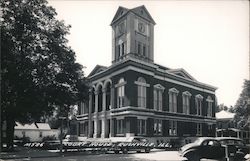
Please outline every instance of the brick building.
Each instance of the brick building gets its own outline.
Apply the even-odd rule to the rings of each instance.
[[[154,63],[154,28],[155,22],[147,10],[143,5],[132,9],[128,9],[123,7],[119,7],[111,23],[112,31],[112,65],[108,67],[97,65],[88,76],[89,83],[91,88],[89,92],[89,101],[81,103],[79,107],[79,114],[77,117],[79,124],[78,132],[80,136],[84,136],[92,138],[126,137],[135,135],[147,137],[152,140],[159,140],[164,141],[173,138],[194,138],[198,136],[215,136],[216,121],[215,116],[216,98],[215,93],[216,87],[199,82],[195,79],[183,69],[171,69],[158,64]]]

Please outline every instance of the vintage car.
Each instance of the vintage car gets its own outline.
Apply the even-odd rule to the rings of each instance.
[[[125,154],[129,152],[127,151],[131,151],[144,152],[149,153],[152,148],[154,148],[154,143],[150,143],[147,139],[142,137],[134,136],[135,137],[131,137],[124,139],[126,140],[121,141],[113,142],[113,146],[109,149],[117,154],[121,151],[122,152]]]
[[[59,150],[60,148],[60,140],[50,140],[48,141],[44,141],[43,144],[43,149],[52,150]]]
[[[184,145],[182,148],[180,148],[179,152],[182,157],[186,157],[188,160],[189,161],[198,161],[201,159],[221,159],[225,157],[225,147],[221,145],[219,141],[217,139],[210,137],[199,137],[201,138],[197,138],[197,140],[192,143]]]
[[[63,138],[63,142],[74,142],[79,141],[79,139],[77,135],[66,135],[64,139]]]
[[[231,137],[218,137],[216,138],[220,143],[221,144],[227,147],[227,151],[228,151],[227,153],[228,157],[233,157],[235,161],[237,159],[242,159],[249,153],[249,149],[244,143],[242,139]]]

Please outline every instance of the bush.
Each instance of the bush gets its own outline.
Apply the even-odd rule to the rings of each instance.
[[[49,141],[56,140],[56,136],[54,135],[50,136],[43,137],[42,142]]]

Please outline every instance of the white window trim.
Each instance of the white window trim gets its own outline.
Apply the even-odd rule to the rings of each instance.
[[[212,117],[213,115],[213,111],[212,113],[213,109],[213,102],[214,102],[210,96],[208,96],[206,100],[207,102],[208,107],[207,110],[207,117]],[[210,105],[211,105],[211,106],[210,107]]]
[[[196,110],[196,115],[201,116],[202,116],[202,111],[203,105],[202,107],[203,96],[199,94],[195,96],[195,106],[197,106],[197,110],[196,108],[197,112]],[[201,106],[199,106],[198,102],[201,101]],[[199,113],[200,110],[200,115]]]
[[[190,92],[186,91],[182,93],[183,105],[183,113],[186,114],[190,114],[190,99],[192,95]],[[187,98],[189,102],[188,104],[184,104],[184,99]],[[187,109],[188,107],[188,113],[187,111],[186,107]]]
[[[141,107],[146,108],[147,106],[147,87],[149,87],[149,84],[147,84],[145,79],[143,77],[139,77],[137,81],[135,81],[135,83],[137,86],[137,93],[138,91],[137,96],[137,103],[139,107]],[[139,95],[140,93],[140,97],[145,99],[139,99]],[[141,90],[140,92],[139,87],[142,87],[140,88]],[[141,80],[143,81],[140,81]]]
[[[125,86],[127,82],[125,81],[124,78],[120,78],[119,80],[120,83],[116,84],[115,87],[116,89],[117,87],[117,108],[119,108],[124,107],[122,105],[126,104],[125,103]],[[124,94],[123,98],[124,100],[123,99],[124,102],[121,103],[121,105],[120,107],[119,100],[120,102],[119,92],[119,88],[120,88],[123,87],[123,93],[124,91],[123,95]],[[120,81],[121,80],[123,79],[123,81],[121,83]]]
[[[116,84],[115,87],[116,88],[121,86],[125,86],[127,83],[125,80],[124,82]]]
[[[150,87],[150,84],[145,83],[137,81],[133,82],[137,85],[146,86],[146,87]]]
[[[156,128],[157,133],[155,133],[155,131],[154,132],[153,135],[158,136],[162,135],[162,129],[164,128],[162,127],[162,120],[159,119],[154,119],[154,127],[156,122],[157,123],[157,127]],[[161,127],[159,127],[159,124],[161,124]],[[159,129],[160,129],[160,132],[159,132]],[[155,129],[154,130],[155,130]]]
[[[123,134],[124,132],[124,126],[123,128],[124,119],[116,119],[116,125],[117,131],[116,132],[119,136],[119,134]],[[121,125],[120,129],[118,128],[119,124],[118,126],[118,121],[121,121]],[[119,130],[118,131],[118,129],[119,129]]]
[[[154,88],[156,88],[156,89],[164,91],[165,89],[165,87],[160,84],[156,84],[155,86],[154,84]]]
[[[169,92],[169,112],[176,113],[177,113],[178,101],[178,95],[179,91],[175,88],[170,88],[168,94]],[[171,103],[170,105],[170,95],[174,96],[176,99],[176,104],[174,104],[174,102],[173,103],[171,99]],[[174,99],[175,98],[171,98],[173,99],[174,101]]]
[[[146,119],[138,119],[136,120],[140,122],[139,125],[137,123],[139,131],[138,134],[141,135],[146,135],[146,133],[147,125],[145,124],[147,124]],[[145,126],[143,130],[142,123],[144,120]]]
[[[154,102],[154,110],[158,111],[162,111],[163,105],[163,93],[165,88],[163,87],[164,88],[160,88],[163,86],[159,85],[161,86],[156,86],[155,84],[154,89],[154,91],[153,96],[154,94],[153,98]],[[161,98],[161,102],[158,100],[160,100],[160,96]],[[156,93],[156,98],[155,95],[155,91]],[[161,94],[161,97],[160,95],[158,94]]]

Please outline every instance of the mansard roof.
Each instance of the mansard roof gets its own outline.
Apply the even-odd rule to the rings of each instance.
[[[96,65],[94,69],[92,70],[88,76],[89,77],[101,72],[107,69],[107,67],[105,66],[100,65]]]
[[[148,21],[154,24],[154,25],[156,24],[152,17],[149,13],[145,6],[144,5],[130,9],[123,7],[119,6],[119,7],[111,23],[111,25],[121,18],[128,14],[130,12],[131,12],[140,17],[147,20]]]

